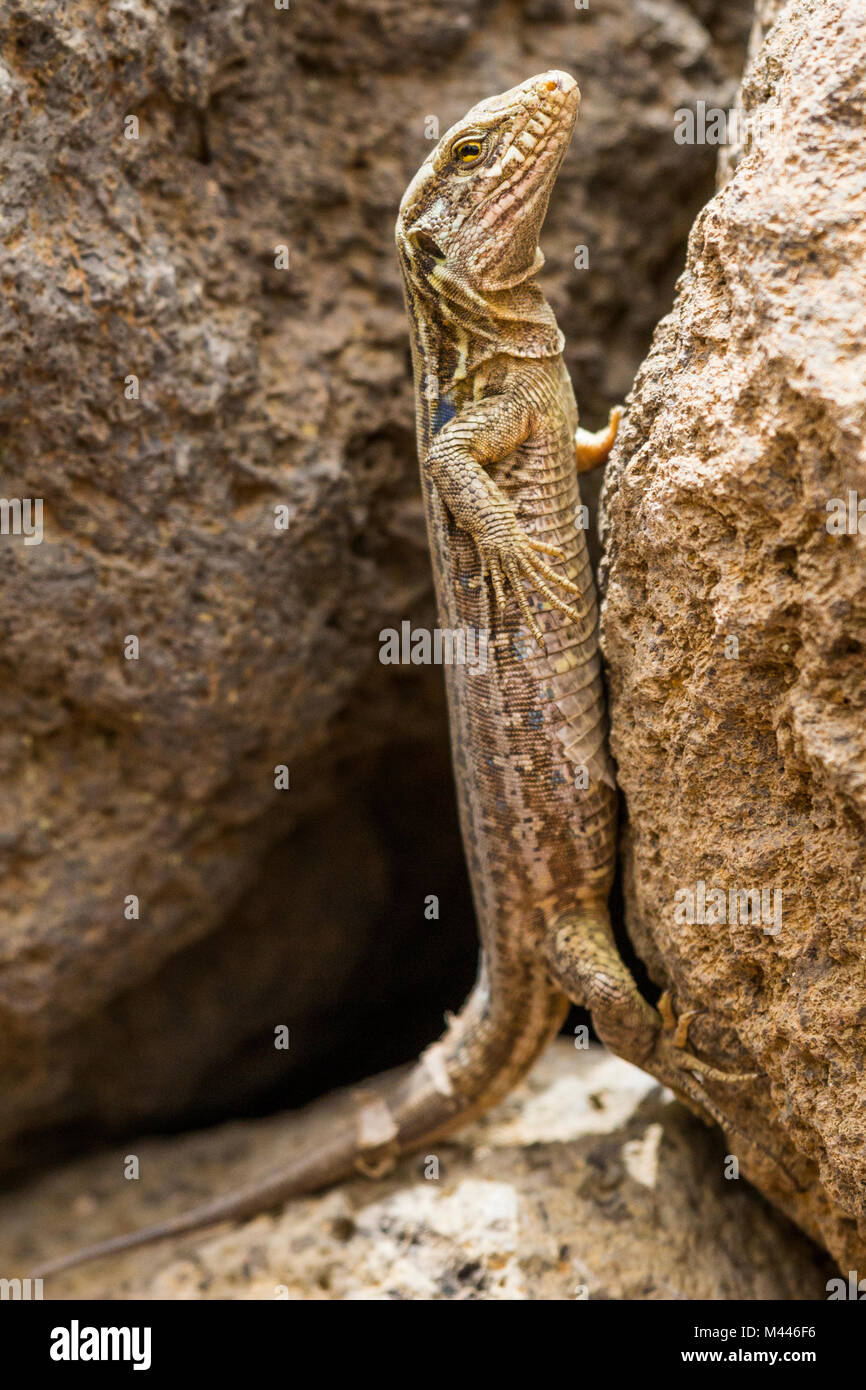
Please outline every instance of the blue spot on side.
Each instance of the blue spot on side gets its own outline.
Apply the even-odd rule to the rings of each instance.
[[[433,421],[433,436],[437,435],[441,430],[445,424],[455,417],[457,412],[454,403],[446,396],[441,396],[437,403]]]

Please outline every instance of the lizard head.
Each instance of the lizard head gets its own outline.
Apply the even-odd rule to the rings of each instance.
[[[480,102],[446,132],[414,177],[404,195],[397,224],[397,242],[405,262],[409,259],[415,281],[424,280],[435,294],[459,285],[472,299],[511,289],[530,278],[544,261],[537,244],[553,183],[572,135],[581,97],[576,82],[566,73],[553,70],[530,79],[500,95]]]

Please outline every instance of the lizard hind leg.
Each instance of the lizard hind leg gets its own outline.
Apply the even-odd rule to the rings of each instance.
[[[616,946],[606,905],[597,902],[578,905],[555,918],[549,931],[548,965],[557,983],[572,1002],[589,1010],[600,1039],[611,1051],[645,1070],[663,1025],[660,1016],[641,995]]]
[[[760,1074],[725,1072],[685,1049],[685,1030],[677,1024],[668,994],[660,1000],[661,1013],[643,998],[615,943],[607,909],[602,902],[580,905],[559,915],[552,924],[548,962],[557,983],[573,1002],[590,1010],[598,1037],[610,1050],[653,1075],[664,1084],[693,1097],[693,1087],[681,1083],[685,1077],[734,1085],[753,1083]]]
[[[713,1121],[725,1132],[741,1137],[774,1165],[788,1183],[799,1190],[797,1181],[778,1156],[738,1127],[706,1092],[704,1082],[722,1082],[730,1086],[754,1082],[760,1074],[724,1072],[678,1046],[680,1033],[668,995],[662,996],[660,1013],[644,999],[617,948],[605,904],[580,905],[558,916],[551,925],[548,965],[558,985],[574,1003],[590,1010],[598,1037],[612,1052],[648,1072],[664,1085],[672,1089],[693,1113],[706,1122]]]

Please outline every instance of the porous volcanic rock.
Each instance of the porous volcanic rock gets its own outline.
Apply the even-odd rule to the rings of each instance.
[[[845,1269],[866,1269],[866,534],[866,520],[837,532],[835,517],[866,498],[866,167],[864,163],[866,5],[796,0],[779,11],[745,75],[739,106],[750,119],[726,183],[696,221],[674,308],[661,325],[635,385],[624,430],[606,482],[606,591],[602,628],[612,706],[612,743],[627,807],[624,853],[626,912],[630,933],[657,983],[671,989],[677,1012],[698,1011],[688,1030],[692,1049],[729,1070],[757,1075],[748,1083],[708,1083],[707,1091],[730,1120],[729,1141],[752,1180],[828,1247]],[[764,890],[761,921],[746,920],[737,893]]]

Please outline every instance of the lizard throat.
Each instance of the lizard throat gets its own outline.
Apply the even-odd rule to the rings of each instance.
[[[481,292],[442,261],[426,269],[426,274],[412,274],[415,285],[427,309],[426,325],[436,324],[435,340],[425,343],[428,374],[435,373],[442,394],[469,377],[486,361],[503,354],[523,358],[542,358],[558,356],[563,350],[564,340],[551,310],[538,287],[529,278],[537,267],[531,267],[523,281],[498,289]]]

